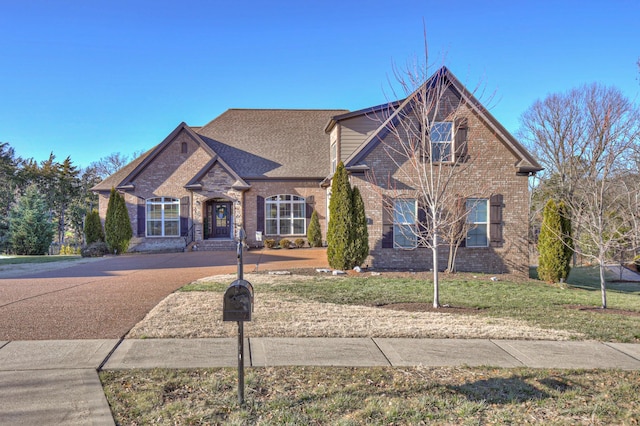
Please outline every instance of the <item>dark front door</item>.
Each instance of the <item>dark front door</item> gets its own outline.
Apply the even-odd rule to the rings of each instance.
[[[215,201],[213,204],[212,214],[213,212],[212,222],[213,226],[211,238],[231,238],[231,202],[219,202]]]

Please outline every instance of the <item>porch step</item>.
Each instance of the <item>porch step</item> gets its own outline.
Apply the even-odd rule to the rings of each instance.
[[[234,240],[228,239],[210,239],[196,242],[192,244],[191,251],[206,251],[229,250],[235,250],[237,244]]]

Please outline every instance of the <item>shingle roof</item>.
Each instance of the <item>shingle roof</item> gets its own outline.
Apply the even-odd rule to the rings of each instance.
[[[302,178],[306,177],[323,178],[329,173],[329,137],[324,131],[326,124],[334,116],[348,112],[347,110],[298,110],[276,109],[230,109],[203,127],[194,129],[211,148],[217,154],[244,179],[259,178]]]

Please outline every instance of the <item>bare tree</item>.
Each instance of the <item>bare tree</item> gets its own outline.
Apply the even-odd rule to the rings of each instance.
[[[569,206],[575,228],[575,251],[585,257],[593,259],[599,266],[603,309],[607,307],[606,294],[605,268],[613,253],[623,249],[623,241],[631,237],[631,227],[625,225],[637,214],[629,200],[635,199],[638,190],[625,186],[626,178],[634,169],[633,153],[637,149],[640,125],[640,116],[637,108],[616,89],[593,84],[575,89],[565,94],[551,95],[542,102],[536,102],[522,117],[524,135],[537,153],[546,170],[542,184],[537,190],[547,190],[546,196],[562,200]]]
[[[481,161],[480,157],[485,154],[479,149],[471,153],[466,141],[468,119],[472,114],[472,107],[466,104],[474,97],[459,85],[454,84],[455,79],[444,66],[427,79],[426,60],[424,66],[396,74],[396,78],[401,87],[403,100],[390,102],[384,112],[375,118],[385,126],[385,137],[380,139],[388,158],[393,164],[393,175],[381,176],[373,166],[367,178],[375,183],[374,187],[380,188],[382,198],[391,195],[394,204],[385,202],[386,214],[394,218],[394,247],[407,248],[425,247],[431,249],[434,287],[433,306],[439,308],[439,255],[443,246],[450,246],[449,269],[454,270],[457,248],[466,236],[467,227],[466,222],[467,214],[474,206],[467,205],[467,199],[480,195],[484,190],[476,185],[468,185],[468,178],[465,173],[473,161]]]
[[[95,162],[92,162],[89,167],[94,169],[96,174],[100,179],[104,179],[119,170],[133,160],[134,160],[144,153],[142,151],[136,151],[130,156],[116,152],[112,153],[102,158]]]

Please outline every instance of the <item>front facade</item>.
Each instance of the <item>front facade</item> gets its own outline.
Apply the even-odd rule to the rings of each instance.
[[[164,141],[92,189],[100,196],[100,216],[104,219],[111,187],[125,195],[134,234],[129,250],[138,251],[233,248],[239,229],[245,229],[249,246],[260,246],[264,239],[305,239],[312,211],[318,212],[323,234],[326,238],[330,179],[338,162],[343,161],[350,173],[351,184],[358,186],[362,194],[369,225],[370,256],[365,263],[374,267],[420,269],[433,267],[429,250],[412,242],[400,231],[421,219],[417,214],[399,214],[416,210],[417,200],[412,198],[411,182],[401,162],[390,159],[390,149],[396,141],[389,130],[411,100],[411,96],[394,104],[351,112],[343,110],[229,110],[203,127],[191,127],[182,122]],[[446,137],[430,136],[440,155],[452,155],[464,146],[466,156],[477,160],[468,164],[451,190],[473,195],[466,202],[472,212],[466,221],[474,221],[458,253],[458,270],[495,273],[528,271],[527,230],[528,204],[527,176],[541,168],[526,151],[464,88],[450,72],[443,68],[438,72],[446,77],[450,94],[461,102],[455,117],[464,117],[464,127],[449,125],[445,115],[438,124]],[[437,267],[444,269],[447,260],[443,258]]]

